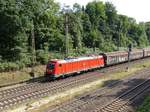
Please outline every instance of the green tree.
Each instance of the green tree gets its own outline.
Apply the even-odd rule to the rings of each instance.
[[[148,39],[150,43],[150,22],[146,22],[145,24],[145,28],[146,34],[148,38]]]
[[[76,4],[73,5],[73,15],[75,16],[71,16],[74,18],[72,18],[73,22],[72,20],[73,24],[73,25],[72,29],[73,27],[72,31],[74,35],[74,40],[75,38],[74,43],[74,47],[77,48],[78,53],[80,53],[80,52],[82,49],[82,35],[83,29],[82,22],[81,18],[82,20],[82,9],[80,5],[76,3]]]
[[[2,59],[12,61],[16,61],[16,60],[20,61],[24,60],[24,62],[27,58],[27,36],[25,30],[25,26],[24,22],[25,18],[23,17],[21,12],[22,12],[20,4],[20,2],[16,0],[10,0],[4,1],[6,0],[1,0],[0,3],[1,4],[0,11],[0,19],[1,17],[0,26],[0,54],[2,57]]]

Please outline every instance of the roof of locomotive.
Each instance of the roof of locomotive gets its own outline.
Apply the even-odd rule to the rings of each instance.
[[[85,60],[89,60],[93,59],[102,58],[104,56],[100,55],[96,56],[95,55],[93,56],[86,56],[82,57],[68,58],[63,59],[65,60],[58,59],[54,59],[49,62],[61,63],[64,63],[73,62]]]

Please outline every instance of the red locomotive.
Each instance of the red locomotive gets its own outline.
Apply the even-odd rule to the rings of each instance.
[[[145,48],[143,49],[139,49],[133,50],[129,53],[128,51],[120,51],[105,53],[103,53],[97,56],[91,56],[81,57],[73,58],[69,58],[62,60],[52,60],[49,62],[48,63],[46,69],[46,75],[52,78],[58,77],[74,73],[78,73],[84,71],[91,70],[91,69],[103,67],[120,63],[127,62],[129,60],[133,60],[143,58],[150,56],[150,48]]]
[[[67,74],[78,73],[82,71],[85,71],[95,68],[103,67],[104,65],[104,59],[102,55],[97,55],[99,56],[90,56],[86,57],[72,58],[68,58],[64,60],[52,60],[47,64],[46,75],[47,75],[53,78],[55,77],[59,77]]]

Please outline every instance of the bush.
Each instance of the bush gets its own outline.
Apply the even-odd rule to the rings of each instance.
[[[50,57],[50,59],[63,59],[65,55],[64,53],[58,52],[55,51],[54,53],[54,51],[49,53]]]
[[[143,103],[137,110],[137,112],[150,112],[150,107],[149,109],[150,105],[150,96],[149,94],[146,98],[145,96],[145,99]]]
[[[36,59],[38,63],[45,64],[48,62],[49,58],[48,52],[43,50],[37,50],[36,53]]]
[[[0,64],[2,61],[2,56],[0,54]]]
[[[0,63],[0,72],[11,71],[19,70],[20,68],[18,64],[17,63],[9,62],[2,62],[4,63]]]

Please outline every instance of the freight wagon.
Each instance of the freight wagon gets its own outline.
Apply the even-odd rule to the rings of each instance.
[[[106,53],[102,53],[102,54],[104,57],[105,62],[105,66],[113,65],[116,64],[126,62],[130,59],[130,60],[134,60],[142,58],[148,56],[149,55],[150,57],[150,49],[145,49],[147,50],[141,49],[135,49],[130,52],[126,51],[119,51]],[[145,56],[144,55],[145,52]]]
[[[113,65],[116,64],[127,61],[128,59],[128,52],[126,51],[116,51],[116,52],[102,53],[103,56],[105,61],[105,66]]]
[[[144,57],[146,57],[150,56],[150,48],[146,48],[142,49],[144,50]]]

